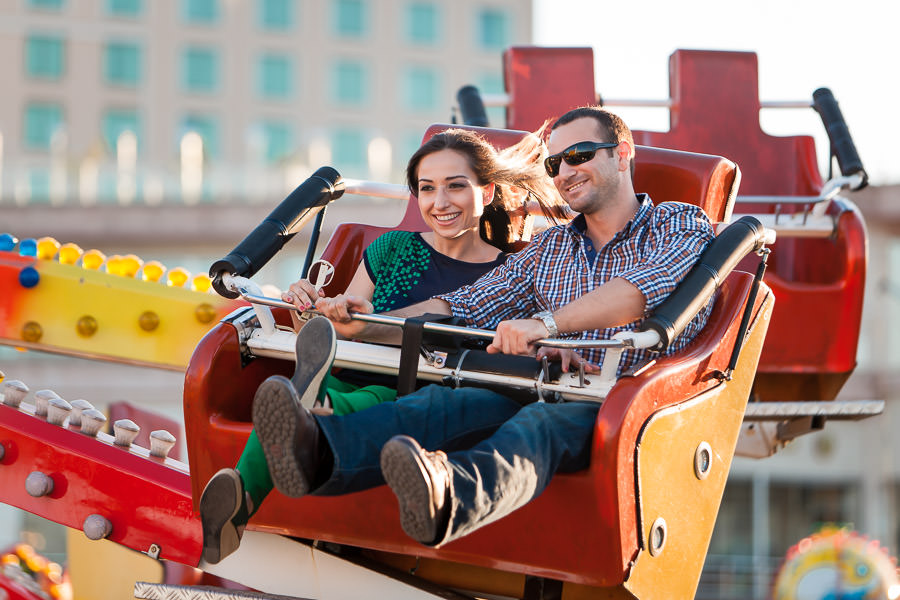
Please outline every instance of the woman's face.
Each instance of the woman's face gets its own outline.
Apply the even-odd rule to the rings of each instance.
[[[490,203],[494,192],[494,184],[481,186],[465,155],[455,151],[445,149],[427,155],[420,160],[417,174],[418,202],[424,221],[435,234],[446,239],[454,239],[473,229],[477,230],[485,206]]]

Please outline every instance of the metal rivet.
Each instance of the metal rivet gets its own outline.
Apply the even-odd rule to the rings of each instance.
[[[46,417],[48,413],[49,401],[52,398],[61,398],[56,392],[46,389],[36,391],[34,395],[35,405],[35,416]]]
[[[30,321],[23,325],[22,332],[22,339],[27,342],[36,343],[41,339],[43,332],[41,325],[38,322]]]
[[[694,460],[694,471],[697,478],[701,480],[705,479],[710,473],[712,465],[712,453],[710,444],[704,441],[700,443],[695,451]]]
[[[90,337],[94,335],[98,328],[98,322],[93,316],[85,315],[78,319],[76,326],[77,333],[83,337]]]
[[[176,442],[176,438],[169,432],[165,430],[155,430],[150,433],[150,455],[161,458],[166,458],[168,454],[174,446]]]
[[[72,407],[70,403],[61,398],[57,397],[48,399],[48,413],[47,418],[48,422],[54,425],[62,426],[66,419],[72,411]]]
[[[81,432],[89,436],[94,437],[97,435],[101,427],[106,423],[107,419],[105,415],[99,411],[93,408],[91,409],[82,410],[81,421]]]
[[[4,398],[3,403],[8,406],[15,408],[19,407],[22,401],[30,389],[24,383],[18,380],[12,380],[4,382]]]
[[[94,408],[91,403],[83,399],[76,399],[71,402],[72,410],[69,417],[69,426],[80,427],[82,422],[82,416],[83,412]]]
[[[140,428],[132,421],[128,419],[120,419],[115,422],[113,426],[115,440],[115,444],[124,447],[129,447],[140,432]]]
[[[50,476],[38,471],[34,471],[27,476],[25,486],[26,492],[33,497],[37,498],[45,496],[53,492],[54,485],[53,480]]]
[[[139,317],[138,323],[140,328],[145,331],[150,332],[158,328],[160,321],[159,317],[154,311],[144,311]]]
[[[194,314],[197,321],[203,324],[208,324],[215,318],[216,312],[213,306],[207,303],[202,303],[195,308]]]
[[[85,520],[83,524],[83,530],[86,536],[92,540],[99,540],[108,537],[112,531],[112,525],[110,521],[104,517],[98,514],[90,514]]]
[[[655,556],[659,555],[662,551],[665,545],[667,538],[667,529],[666,522],[661,516],[655,520],[651,526],[649,534],[648,547],[650,555]]]

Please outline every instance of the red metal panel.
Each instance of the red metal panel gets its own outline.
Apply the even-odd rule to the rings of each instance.
[[[507,109],[507,128],[529,131],[534,131],[548,119],[553,119],[573,108],[596,103],[593,51],[589,48],[561,48],[511,47],[504,55],[505,86],[511,100]]]
[[[28,413],[0,405],[0,442],[6,450],[0,464],[0,488],[3,502],[75,529],[82,529],[85,519],[92,514],[100,514],[112,523],[110,540],[139,551],[148,551],[153,543],[162,549],[159,557],[187,564],[198,564],[201,548],[201,529],[192,511],[189,476],[174,461],[143,457],[132,451],[53,425]],[[54,480],[54,490],[49,496],[34,498],[25,491],[25,480],[32,471],[44,472]]]

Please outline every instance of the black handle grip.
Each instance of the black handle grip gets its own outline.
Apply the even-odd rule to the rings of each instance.
[[[862,175],[862,183],[854,189],[861,189],[867,185],[868,178],[848,128],[838,104],[831,90],[827,88],[819,88],[813,92],[813,107],[819,113],[830,140],[831,151],[837,159],[842,175],[847,176],[859,173]]]
[[[344,184],[339,173],[333,167],[321,167],[290,194],[239,244],[229,254],[212,265],[209,272],[214,289],[222,296],[235,299],[238,294],[227,289],[222,280],[224,274],[252,277],[318,212],[330,202],[340,197],[344,191]]]
[[[472,85],[466,85],[457,92],[457,100],[464,125],[472,126],[485,127],[489,126],[485,107],[478,88]]]
[[[744,216],[728,226],[710,242],[688,274],[673,291],[641,325],[640,331],[656,331],[660,337],[660,343],[652,349],[663,352],[707,303],[717,288],[743,257],[763,246],[765,237],[765,229],[756,217]]]

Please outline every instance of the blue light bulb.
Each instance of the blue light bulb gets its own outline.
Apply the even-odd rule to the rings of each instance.
[[[19,251],[20,255],[25,256],[35,257],[37,253],[37,241],[33,238],[28,238],[20,241],[19,246]]]
[[[0,236],[0,251],[12,251],[19,240],[9,233],[2,233]]]

